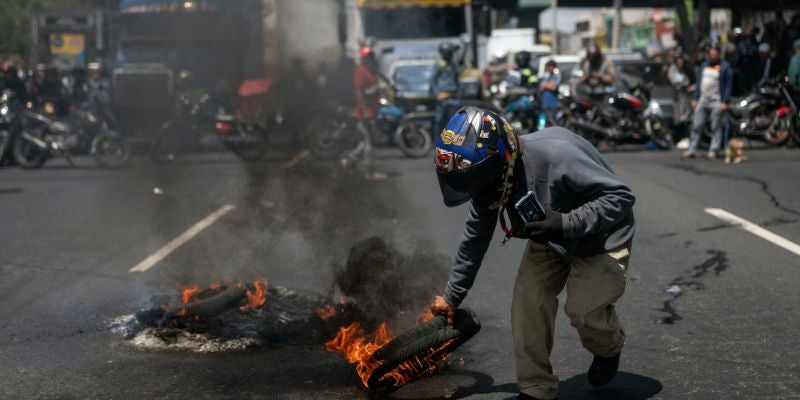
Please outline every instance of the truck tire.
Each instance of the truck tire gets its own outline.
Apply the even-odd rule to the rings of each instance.
[[[439,349],[427,358],[435,363],[440,361],[471,338],[480,330],[481,326],[474,312],[468,309],[458,309],[454,317],[454,323],[452,327],[448,326],[446,318],[442,316],[438,316],[427,322],[398,336],[375,352],[372,358],[382,364],[373,371],[368,380],[369,389],[384,391],[402,386],[388,375],[404,362],[413,360],[432,349]]]

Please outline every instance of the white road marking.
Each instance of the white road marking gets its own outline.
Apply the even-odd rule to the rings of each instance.
[[[143,272],[148,270],[171,254],[176,249],[188,241],[235,208],[233,205],[225,205],[207,216],[198,222],[171,241],[133,267],[129,271],[130,273],[137,272]]]
[[[706,208],[705,212],[725,221],[738,226],[747,231],[789,251],[797,255],[800,255],[800,245],[778,235],[751,222],[722,209],[716,208]]]

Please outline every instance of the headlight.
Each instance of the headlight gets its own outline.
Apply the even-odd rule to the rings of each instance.
[[[739,104],[740,107],[746,107],[748,103],[749,102],[745,99],[744,99],[740,101]]]
[[[566,97],[570,97],[571,93],[570,86],[566,84],[563,84],[559,86],[558,91],[561,96]]]
[[[660,104],[659,103],[654,101],[650,103],[650,107],[652,111],[652,112],[657,113],[661,112]]]
[[[8,112],[8,108],[7,106],[3,106],[1,107],[0,108],[0,115],[6,115]]]

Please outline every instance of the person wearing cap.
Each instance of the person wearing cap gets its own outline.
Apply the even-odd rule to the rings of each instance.
[[[732,96],[733,82],[733,73],[731,65],[726,61],[721,59],[721,52],[719,44],[713,44],[709,47],[707,60],[702,63],[696,75],[698,80],[691,105],[694,110],[694,114],[689,149],[683,153],[683,159],[691,159],[696,157],[696,151],[705,126],[710,118],[711,124],[712,141],[707,156],[708,160],[714,160],[721,149],[722,138],[723,120]]]
[[[444,293],[436,298],[430,308],[434,314],[447,316],[450,323],[473,285],[499,220],[507,239],[512,237],[528,240],[516,277],[511,308],[511,322],[520,399],[554,399],[557,395],[559,381],[549,360],[553,345],[558,293],[567,288],[565,311],[579,335],[584,347],[595,356],[588,373],[589,384],[600,386],[610,382],[617,372],[625,336],[614,307],[625,290],[626,274],[635,227],[633,208],[635,197],[631,190],[613,171],[593,145],[578,135],[562,127],[550,127],[519,137],[506,120],[492,111],[473,107],[463,107],[451,118],[436,142],[435,167],[445,205],[451,207],[469,203],[466,225]],[[543,210],[526,224],[514,205],[520,201],[534,197]]]
[[[795,91],[795,92],[800,93],[800,39],[796,39],[793,44],[795,52],[790,61],[788,72],[788,77],[789,83]]]

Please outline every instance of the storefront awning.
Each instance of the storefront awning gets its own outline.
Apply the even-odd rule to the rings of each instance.
[[[462,7],[470,4],[470,0],[357,0],[357,6],[364,8],[396,8],[419,7]]]

